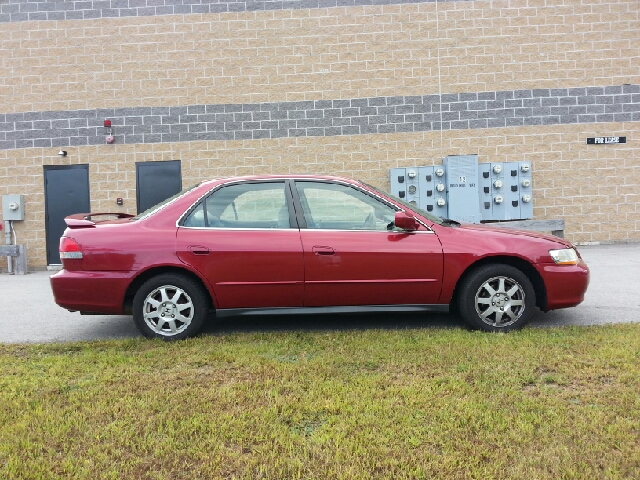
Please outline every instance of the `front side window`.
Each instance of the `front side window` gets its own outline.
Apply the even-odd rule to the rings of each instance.
[[[183,222],[183,226],[188,227],[221,228],[290,228],[289,212],[286,198],[284,182],[262,182],[258,183],[244,183],[225,186],[213,192],[203,199],[190,213]]]
[[[397,198],[399,197],[394,196],[387,192],[384,192],[377,188],[371,185],[364,183],[367,187],[380,194],[391,198],[398,203],[409,209],[418,213],[426,218],[431,221],[437,224],[444,224],[443,219],[418,207],[417,205],[410,204],[404,200]]]
[[[349,230],[367,230],[386,231],[394,220],[395,209],[372,196],[350,186],[341,184],[298,181],[296,185],[302,206],[307,228],[316,229]]]

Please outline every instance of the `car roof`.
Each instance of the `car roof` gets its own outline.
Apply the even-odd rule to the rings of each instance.
[[[328,175],[298,174],[293,174],[279,175],[273,174],[275,175],[253,175],[241,176],[219,177],[202,181],[200,185],[213,185],[235,181],[268,180],[296,179],[303,180],[327,180],[340,181],[350,183],[362,183],[357,180],[345,177],[341,177]]]

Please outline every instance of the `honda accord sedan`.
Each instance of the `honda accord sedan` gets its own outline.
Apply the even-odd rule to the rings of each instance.
[[[176,340],[196,335],[209,315],[219,316],[261,313],[308,313],[406,311],[446,312],[454,309],[470,327],[487,331],[508,331],[524,327],[537,309],[544,311],[574,306],[582,302],[589,282],[589,270],[573,244],[554,236],[461,223],[440,218],[359,181],[327,176],[296,175],[225,178],[202,182],[136,216],[119,213],[76,214],[65,218],[67,227],[59,243],[63,269],[50,278],[56,303],[64,308],[86,314],[131,314],[139,331],[146,337]]]

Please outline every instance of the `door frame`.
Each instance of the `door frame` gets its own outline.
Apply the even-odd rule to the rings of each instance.
[[[136,182],[136,211],[138,214],[143,211],[140,207],[140,167],[158,165],[165,165],[170,163],[178,165],[179,179],[180,181],[178,191],[179,193],[182,189],[182,165],[181,160],[176,160],[155,161],[139,162],[135,162]]]
[[[52,248],[58,248],[58,245],[53,246],[49,244],[48,232],[49,232],[49,215],[50,209],[48,199],[47,171],[64,170],[78,169],[86,171],[87,198],[89,203],[89,211],[91,208],[90,181],[89,172],[89,164],[75,164],[73,165],[43,165],[44,200],[45,214],[45,252],[47,265],[60,265],[60,263],[49,263]]]

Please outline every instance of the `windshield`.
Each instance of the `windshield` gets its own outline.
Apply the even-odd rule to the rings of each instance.
[[[369,188],[382,195],[387,196],[393,199],[393,200],[409,209],[414,211],[418,213],[433,222],[437,224],[443,224],[443,219],[433,214],[427,212],[423,210],[416,205],[410,204],[394,196],[387,192],[381,190],[366,183],[361,181],[361,183],[365,185]]]
[[[143,219],[153,214],[176,199],[192,190],[201,184],[196,184],[184,189],[178,193],[155,205],[133,217],[131,220],[138,220]]]

